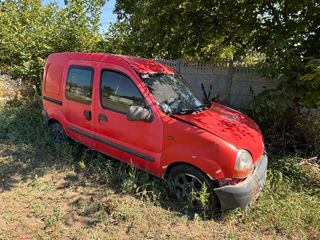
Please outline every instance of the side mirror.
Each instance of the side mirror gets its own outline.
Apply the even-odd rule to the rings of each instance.
[[[152,122],[153,120],[153,115],[152,111],[142,107],[138,106],[130,106],[128,111],[127,118],[130,121],[139,121]]]

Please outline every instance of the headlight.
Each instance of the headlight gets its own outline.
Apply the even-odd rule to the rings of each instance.
[[[237,178],[244,178],[248,176],[253,170],[254,167],[251,154],[248,151],[244,150],[239,150],[238,154],[237,154],[234,172],[234,177]]]

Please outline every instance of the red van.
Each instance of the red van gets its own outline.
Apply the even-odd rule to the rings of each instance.
[[[172,179],[176,192],[185,197],[198,190],[205,184],[210,194],[211,201],[220,206],[222,210],[239,207],[244,209],[252,205],[265,183],[268,161],[261,132],[255,122],[241,113],[213,102],[207,102],[198,96],[175,70],[165,65],[151,60],[129,56],[94,53],[56,53],[49,56],[45,67],[43,83],[43,115],[45,124],[49,126],[51,134],[54,139],[66,141],[69,137],[91,148],[121,161],[134,164],[137,168],[145,170],[160,178],[168,176]]]

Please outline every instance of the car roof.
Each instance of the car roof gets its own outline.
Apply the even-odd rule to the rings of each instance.
[[[67,52],[62,53],[54,53],[50,55],[51,59],[55,58],[56,60],[60,59],[67,60],[65,59],[74,60],[83,60],[96,61],[112,63],[124,65],[122,64],[129,64],[136,72],[141,73],[176,73],[175,70],[166,65],[153,60],[137,57],[132,56],[122,55],[103,53],[68,52]]]
[[[138,57],[123,55],[112,55],[122,59],[129,63],[137,72],[144,73],[156,72],[165,73],[175,73],[177,72],[168,66],[153,60]]]

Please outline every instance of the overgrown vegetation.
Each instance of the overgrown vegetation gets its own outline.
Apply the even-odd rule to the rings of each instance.
[[[319,168],[310,169],[309,160],[305,159],[306,164],[301,164],[302,158],[271,158],[267,184],[259,199],[252,208],[246,211],[233,210],[209,218],[204,218],[203,212],[195,213],[194,209],[177,205],[172,196],[169,184],[135,168],[111,159],[76,143],[62,144],[55,143],[50,137],[48,130],[43,126],[40,111],[28,102],[14,101],[8,103],[0,109],[0,190],[1,216],[5,216],[5,224],[0,219],[0,238],[5,239],[24,236],[30,238],[45,236],[52,238],[103,238],[107,237],[136,238],[198,238],[238,239],[242,237],[253,238],[269,238],[316,239],[320,237],[320,204]],[[206,204],[205,189],[203,194],[196,195],[205,208]],[[26,226],[30,219],[38,224]],[[18,224],[22,226],[15,230]],[[194,230],[189,231],[187,226]],[[20,218],[20,223],[15,219]]]
[[[0,70],[16,77],[21,77],[24,83],[31,92],[35,90],[40,94],[41,77],[46,58],[52,52],[74,51],[107,52],[136,55],[144,57],[184,58],[191,59],[199,58],[208,59],[225,57],[241,60],[251,57],[258,61],[259,74],[275,82],[276,89],[268,89],[257,95],[250,105],[254,117],[267,135],[280,135],[286,132],[295,133],[300,122],[307,114],[302,114],[301,109],[309,110],[319,107],[320,99],[319,61],[320,57],[318,36],[319,32],[319,3],[313,0],[303,1],[292,0],[278,1],[233,1],[226,3],[219,1],[211,1],[207,3],[202,1],[171,1],[170,3],[158,1],[117,1],[115,11],[118,15],[119,21],[111,25],[107,32],[101,32],[100,18],[101,8],[106,1],[98,0],[75,0],[65,1],[65,7],[61,8],[56,4],[45,5],[39,0],[25,1],[6,0],[0,2]],[[310,154],[319,154],[317,150]],[[320,149],[318,144],[314,149]],[[208,99],[213,96],[205,95]],[[312,145],[315,141],[307,143]]]
[[[22,79],[22,89],[10,88],[16,83],[8,84],[8,79],[0,80],[0,98],[13,101],[0,104],[0,239],[11,239],[20,237],[33,238],[79,239],[88,238],[155,238],[159,239],[178,238],[230,239],[253,238],[320,239],[320,184],[319,156],[320,152],[320,122],[312,109],[320,106],[319,43],[319,3],[315,1],[230,1],[226,4],[222,1],[170,1],[117,1],[116,10],[120,20],[112,25],[108,32],[101,33],[99,19],[104,0],[68,0],[64,9],[55,4],[43,5],[40,0],[0,0],[0,71]],[[201,202],[201,212],[195,212],[192,206],[180,207],[172,197],[172,186],[143,172],[90,150],[76,143],[58,144],[52,141],[46,128],[41,125],[39,96],[41,85],[41,76],[46,58],[50,53],[64,51],[110,52],[148,57],[160,56],[166,58],[202,58],[231,57],[238,61],[252,55],[259,63],[260,74],[276,83],[276,89],[268,89],[256,96],[250,105],[253,117],[263,129],[267,148],[271,158],[266,188],[255,205],[247,211],[232,210],[212,217],[206,211],[207,201],[205,189],[195,197]],[[205,98],[213,98],[210,86],[208,92],[203,88]]]
[[[9,74],[14,77],[19,77],[23,79],[24,83],[31,83],[39,87],[41,83],[41,78],[45,62],[49,54],[54,52],[75,51],[103,51],[100,47],[103,43],[102,37],[99,32],[101,7],[105,1],[97,0],[74,0],[66,1],[67,4],[65,8],[60,8],[55,2],[45,6],[41,0],[6,0],[0,2],[0,70]]]
[[[298,125],[307,124],[300,120],[307,116],[301,113],[301,109],[309,109],[318,108],[320,104],[319,66],[320,52],[319,41],[316,36],[320,35],[319,29],[320,21],[319,11],[320,7],[319,2],[312,0],[303,1],[293,0],[251,1],[176,1],[166,2],[145,0],[141,1],[133,1],[131,5],[122,0],[118,0],[116,4],[116,11],[119,15],[122,36],[143,40],[134,44],[134,50],[141,55],[149,57],[157,55],[167,58],[194,58],[211,59],[227,57],[237,60],[242,60],[254,55],[260,75],[275,83],[276,89],[268,89],[257,95],[250,105],[254,117],[262,127],[266,134],[277,135],[280,139],[283,132],[288,133],[293,137]],[[307,154],[319,154],[319,151],[308,152],[300,147],[299,152],[303,151]],[[121,37],[120,42],[125,45],[125,40]],[[309,141],[310,146],[316,142]],[[299,142],[299,137],[293,141]],[[313,147],[319,149],[319,145]],[[299,144],[294,147],[299,148]]]

